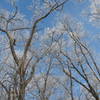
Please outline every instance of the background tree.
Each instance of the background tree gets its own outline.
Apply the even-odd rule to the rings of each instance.
[[[100,100],[100,84],[99,86],[100,80],[100,71],[99,62],[95,59],[95,55],[91,44],[91,40],[95,38],[91,36],[91,33],[87,32],[83,23],[70,15],[64,13],[66,4],[70,2],[76,2],[78,1],[64,0],[35,0],[31,1],[31,5],[28,5],[29,12],[31,12],[31,16],[26,17],[21,10],[16,0],[10,0],[10,4],[12,5],[10,10],[2,9],[0,11],[0,66],[1,64],[0,71],[0,89],[2,90],[0,93],[0,98],[3,100],[81,100],[79,99],[88,100]],[[88,10],[82,12],[82,14],[86,15],[91,22],[91,24],[98,26],[99,14],[99,6],[98,8],[99,2],[97,5],[97,0],[95,2],[91,0],[88,4],[92,5],[88,7]],[[49,16],[53,17],[52,15],[56,17],[56,21],[52,25],[48,26],[43,25],[45,21],[47,21]],[[47,22],[51,25],[51,20]]]

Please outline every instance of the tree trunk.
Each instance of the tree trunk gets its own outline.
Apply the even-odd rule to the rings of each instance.
[[[25,98],[25,85],[24,84],[20,84],[19,95],[18,100],[24,100]]]
[[[19,93],[18,100],[24,100],[25,96],[25,87],[26,87],[24,83],[24,72],[23,68],[25,67],[21,67],[20,76],[20,80]]]

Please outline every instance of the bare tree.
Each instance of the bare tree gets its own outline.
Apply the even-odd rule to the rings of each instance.
[[[7,43],[3,51],[8,53],[6,57],[3,57],[1,58],[6,60],[3,62],[3,66],[8,66],[4,69],[6,70],[8,69],[9,71],[5,72],[6,76],[5,74],[2,82],[1,80],[0,83],[2,87],[5,91],[7,95],[8,100],[13,100],[17,99],[20,100],[24,100],[25,98],[25,90],[27,86],[31,81],[33,78],[35,71],[35,69],[37,65],[40,61],[48,52],[49,47],[43,51],[42,52],[40,47],[37,52],[35,48],[34,50],[34,44],[37,40],[36,36],[38,31],[38,24],[48,17],[50,14],[57,10],[58,10],[62,9],[63,5],[69,0],[63,0],[59,1],[55,0],[50,1],[48,0],[43,0],[36,1],[34,0],[32,5],[31,6],[31,11],[34,7],[34,11],[31,12],[34,14],[34,15],[32,19],[33,20],[32,23],[28,22],[28,20],[23,18],[25,17],[19,13],[19,9],[14,1],[12,3],[15,10],[16,11],[12,12],[2,10],[0,16],[0,30],[4,35],[4,39],[6,36],[7,40]],[[18,49],[16,48],[20,48],[21,45],[22,51],[23,52],[18,52]],[[46,86],[46,84],[47,78],[45,80],[45,86]],[[23,34],[27,32],[27,36],[26,34]],[[42,5],[39,4],[42,2]],[[44,92],[45,90],[46,87],[44,88]],[[22,45],[19,44],[22,43]],[[47,75],[48,77],[48,72]],[[28,25],[29,24],[31,25]]]
[[[0,10],[0,88],[2,92],[0,90],[0,99],[5,100],[25,100],[29,99],[36,100],[79,100],[100,100],[100,69],[98,63],[95,59],[91,49],[86,40],[88,34],[83,27],[83,24],[77,21],[70,16],[64,14],[59,17],[56,23],[53,27],[47,27],[43,29],[40,27],[44,20],[45,20],[53,13],[54,15],[56,11],[60,12],[64,9],[64,5],[71,0],[33,0],[28,8],[29,8],[32,16],[27,18],[21,13],[19,8],[16,0],[10,0],[13,10],[12,12],[4,9]],[[97,4],[97,0],[92,4],[94,10],[90,18],[94,18],[96,19],[91,21],[94,21],[98,20],[99,13]],[[75,91],[80,90],[77,92]]]

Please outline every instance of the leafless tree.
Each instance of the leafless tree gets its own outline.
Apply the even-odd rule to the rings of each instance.
[[[84,31],[83,25],[68,15],[63,15],[59,16],[58,20],[53,27],[47,27],[43,29],[40,26],[47,17],[53,13],[54,15],[56,11],[60,12],[63,11],[64,5],[71,0],[34,0],[29,7],[30,11],[32,15],[32,18],[28,19],[22,14],[21,14],[18,6],[17,5],[16,0],[11,0],[12,6],[14,11],[10,11],[2,9],[0,12],[0,90],[1,88],[0,95],[0,100],[25,100],[29,99],[36,100],[49,100],[53,99],[58,100],[100,100],[100,69],[98,63],[95,59],[90,47],[85,39],[87,39],[86,31]],[[92,18],[96,20],[99,15],[99,11],[94,9],[94,13],[92,13]],[[95,7],[92,8],[98,7],[95,1]],[[94,14],[98,14],[95,17]],[[78,88],[79,92],[76,92]]]
[[[62,0],[58,2],[57,0],[50,1],[44,0],[42,2],[42,6],[39,8],[37,8],[38,6],[41,1],[34,1],[32,2],[37,4],[34,5],[34,4],[31,6],[31,9],[35,8],[34,9],[35,12],[31,12],[34,14],[32,21],[33,20],[31,25],[28,25],[27,20],[25,20],[23,16],[20,14],[18,9],[19,9],[16,5],[14,1],[13,4],[14,7],[15,11],[11,13],[7,11],[4,15],[4,11],[1,12],[0,19],[0,25],[1,23],[0,30],[4,34],[7,39],[7,43],[6,45],[7,51],[5,48],[5,52],[11,53],[8,58],[6,57],[3,66],[10,66],[8,67],[10,68],[6,67],[9,71],[10,72],[4,73],[8,75],[3,75],[7,78],[0,82],[0,83],[7,95],[8,100],[15,100],[16,98],[19,100],[24,100],[25,98],[25,90],[27,86],[31,81],[34,75],[36,66],[40,61],[47,53],[49,48],[47,48],[44,52],[43,50],[39,56],[35,50],[33,44],[36,36],[36,32],[38,32],[38,25],[41,21],[45,19],[52,13],[57,10],[62,8],[63,6],[68,0]],[[22,47],[22,52],[20,56],[19,55],[17,52],[17,49],[16,49],[21,42],[22,42],[23,45],[21,45]],[[27,30],[29,35],[24,37],[24,34]],[[10,60],[11,62],[11,64],[9,64]],[[13,71],[10,71],[11,69]],[[8,63],[7,62],[8,59]],[[41,12],[38,12],[39,11]],[[9,15],[6,15],[7,14]]]

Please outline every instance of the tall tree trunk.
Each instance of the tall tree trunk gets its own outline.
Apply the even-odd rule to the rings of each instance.
[[[24,100],[25,98],[25,85],[24,84],[20,84],[19,95],[18,100]]]
[[[24,74],[25,76],[24,71],[24,63],[20,68],[20,80],[19,93],[18,100],[24,100],[25,98],[25,87],[24,80],[25,82],[24,78]]]

